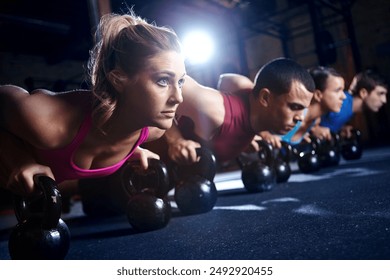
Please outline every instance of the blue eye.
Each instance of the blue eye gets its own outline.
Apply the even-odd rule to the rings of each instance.
[[[181,78],[178,82],[179,88],[182,88],[184,84],[185,80],[184,77],[182,80]]]
[[[157,83],[158,84],[161,86],[168,86],[169,82],[169,79],[167,78],[162,78],[158,80]]]

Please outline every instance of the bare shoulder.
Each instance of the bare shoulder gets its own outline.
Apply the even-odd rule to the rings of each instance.
[[[247,77],[239,74],[231,73],[226,73],[220,75],[218,83],[218,89],[222,91],[229,92],[233,93],[253,89],[254,85],[254,83]]]
[[[40,148],[55,148],[62,145],[67,142],[69,137],[73,135],[74,130],[78,128],[83,117],[83,112],[85,112],[81,106],[86,102],[82,100],[87,97],[79,97],[81,102],[74,102],[78,95],[78,92],[71,92],[57,93],[43,89],[39,89],[15,100],[13,110],[7,113],[6,120],[6,128],[19,137],[28,141],[33,145]]]
[[[0,91],[1,95],[10,94],[28,94],[28,91],[23,88],[20,87],[15,85],[10,85],[10,84],[8,85],[0,85]]]

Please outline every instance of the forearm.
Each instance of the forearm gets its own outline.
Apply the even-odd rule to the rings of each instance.
[[[194,141],[189,139],[184,138],[176,124],[175,124],[163,135],[166,141],[168,146],[168,157],[177,163],[182,164],[186,164],[195,162],[199,159],[196,152],[196,148],[201,147],[200,143]]]

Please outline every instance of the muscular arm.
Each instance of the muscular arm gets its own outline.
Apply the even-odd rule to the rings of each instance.
[[[19,87],[13,86],[0,86],[0,129],[1,153],[0,157],[1,163],[1,177],[2,187],[8,188],[13,192],[19,194],[25,194],[33,191],[33,176],[36,174],[44,174],[53,178],[50,168],[39,164],[35,160],[31,148],[33,144],[42,144],[51,138],[45,137],[45,127],[40,126],[34,127],[34,122],[39,122],[39,116],[36,112],[42,113],[39,106],[40,102],[38,98],[30,96],[28,92]],[[46,131],[49,124],[45,123]]]

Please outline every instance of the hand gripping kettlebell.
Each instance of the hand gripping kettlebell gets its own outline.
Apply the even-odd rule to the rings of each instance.
[[[198,157],[199,157],[199,161],[193,163],[189,165],[182,165],[174,164],[174,173],[175,179],[180,181],[185,180],[195,175],[198,175],[210,181],[213,181],[216,173],[217,166],[216,159],[214,155],[211,150],[205,147],[199,147],[201,148],[196,148],[196,152]]]
[[[143,232],[155,230],[163,228],[169,223],[171,216],[171,206],[167,196],[169,189],[169,178],[166,165],[162,161],[155,159],[148,159],[148,170],[141,170],[139,164],[134,162],[128,162],[115,174],[111,176],[109,182],[112,189],[110,196],[112,201],[116,201],[122,210],[126,215],[129,223],[135,230]]]
[[[188,166],[177,166],[175,171],[177,179],[177,184],[175,187],[174,199],[180,211],[185,214],[189,215],[205,213],[210,211],[215,206],[218,196],[216,187],[213,181],[216,173],[216,161],[215,157],[211,151],[204,147],[196,149],[197,154],[201,159],[197,162]]]
[[[241,169],[241,178],[243,183],[246,190],[251,193],[268,191],[272,189],[276,181],[275,172],[273,166],[273,150],[272,145],[262,140],[257,142],[261,148],[258,153],[258,160],[251,160],[247,162],[244,162],[238,158],[237,161]]]
[[[16,196],[14,203],[15,213],[18,223],[11,233],[8,245],[10,255],[12,259],[39,259],[43,260],[58,259],[64,259],[69,249],[70,243],[70,233],[68,228],[64,221],[60,219],[62,206],[61,203],[61,196],[57,188],[56,182],[49,177],[42,175],[34,175],[34,182],[38,192],[28,197]]]
[[[341,153],[342,157],[346,160],[356,160],[361,158],[363,151],[361,140],[361,134],[360,130],[356,129],[352,129],[351,131],[352,135],[350,138],[344,139],[342,141],[340,149],[341,149]]]
[[[145,171],[140,171],[135,165],[130,165],[122,171],[122,186],[128,193],[130,197],[127,203],[126,210],[127,219],[133,228],[142,232],[155,230],[163,228],[169,223],[171,216],[171,206],[167,196],[170,187],[168,171],[166,166],[162,161],[155,159],[149,159],[149,168]]]

